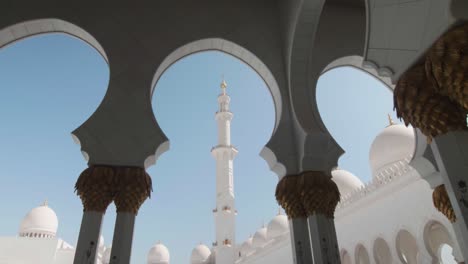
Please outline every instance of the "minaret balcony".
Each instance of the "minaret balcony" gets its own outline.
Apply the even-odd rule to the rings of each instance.
[[[233,117],[233,113],[229,111],[217,111],[215,115],[215,119],[218,120],[232,120]]]
[[[212,152],[213,157],[221,157],[226,155],[229,154],[228,158],[232,159],[237,155],[238,151],[233,145],[217,145],[211,149],[211,154]]]

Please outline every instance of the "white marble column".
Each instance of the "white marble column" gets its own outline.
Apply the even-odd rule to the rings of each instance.
[[[104,214],[103,212],[89,211],[85,211],[83,215],[82,221],[77,244],[74,260],[73,264],[95,264],[97,256],[98,241],[99,241],[101,227]]]
[[[111,252],[110,260],[109,264],[130,264],[133,236],[136,214],[129,212],[118,212],[117,215],[112,245]]]
[[[308,223],[311,241],[311,247],[313,259],[313,263],[334,263],[338,264],[341,263],[338,246],[335,227],[334,220],[327,217],[322,214],[314,214],[308,217]]]
[[[434,138],[431,145],[440,173],[442,177],[455,214],[457,218],[457,230],[456,235],[462,253],[465,260],[468,259],[468,172],[468,132],[462,131],[455,131]]]
[[[307,222],[307,218],[294,218],[289,220],[291,240],[291,242],[293,253],[293,260],[294,264],[313,264],[310,240],[308,223]]]

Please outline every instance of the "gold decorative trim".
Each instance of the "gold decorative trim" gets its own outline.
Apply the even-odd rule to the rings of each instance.
[[[445,185],[442,184],[435,188],[433,192],[433,203],[436,209],[446,216],[452,223],[456,222],[456,216],[450,201],[446,190]]]

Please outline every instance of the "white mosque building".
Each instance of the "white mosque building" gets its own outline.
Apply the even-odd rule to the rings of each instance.
[[[74,247],[65,241],[56,236],[59,223],[57,215],[48,205],[46,201],[41,205],[33,209],[25,216],[20,225],[17,237],[0,237],[0,264],[69,264],[73,263],[75,252]],[[103,237],[101,236],[98,243],[98,256],[96,264],[109,263],[110,249],[105,247]]]
[[[410,164],[415,146],[415,137],[412,129],[400,124],[395,124],[389,117],[389,125],[378,134],[372,144],[369,153],[369,160],[373,177],[369,183],[364,183],[351,173],[343,169],[338,168],[332,171],[333,179],[341,192],[341,200],[335,214],[336,229],[342,263],[346,264],[437,263],[464,263],[455,235],[454,227],[445,216],[436,210],[432,202],[432,191],[428,184]],[[222,91],[218,98],[219,110],[216,114],[218,125],[218,142],[211,152],[216,161],[216,207],[213,211],[215,219],[216,237],[212,247],[200,244],[193,249],[189,264],[287,264],[293,262],[288,217],[279,212],[267,225],[260,227],[251,238],[237,242],[235,236],[235,220],[236,214],[233,184],[233,160],[238,151],[230,143],[230,125],[233,115],[229,110],[230,98],[225,91],[227,86],[224,81],[221,85]],[[46,203],[31,210],[22,220],[17,237],[0,237],[0,264],[12,263],[25,264],[72,264],[75,251],[73,246],[57,237],[58,219],[54,211]],[[170,264],[170,256],[168,248],[161,243],[157,243],[148,251],[147,264]],[[110,248],[105,247],[102,236],[98,244],[98,264],[109,264]]]
[[[368,183],[364,183],[351,172],[338,168],[332,171],[332,176],[341,193],[341,200],[335,212],[335,222],[342,264],[368,264],[372,263],[383,264],[402,263],[406,264],[427,263],[465,263],[455,237],[455,232],[449,220],[434,207],[432,200],[432,190],[428,184],[410,164],[415,147],[415,138],[413,129],[393,122],[389,115],[389,125],[375,137],[369,152],[369,164],[372,170],[372,180]],[[234,195],[232,183],[233,175],[233,159],[237,151],[230,143],[230,122],[233,115],[229,111],[229,97],[226,93],[226,83],[221,83],[222,93],[218,96],[219,110],[216,114],[218,125],[218,144],[212,151],[217,163],[216,175],[217,207],[214,211],[215,217],[216,239],[211,250],[207,245],[200,244],[193,249],[190,264],[284,264],[293,263],[292,251],[288,218],[279,212],[267,225],[259,228],[253,235],[243,242],[235,243],[235,218]],[[167,262],[147,262],[151,263],[169,263]]]

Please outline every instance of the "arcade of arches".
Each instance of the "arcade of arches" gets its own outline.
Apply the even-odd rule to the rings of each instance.
[[[468,259],[468,198],[465,174],[468,155],[464,150],[468,144],[466,117],[468,110],[467,54],[468,32],[468,2],[461,0],[418,0],[409,2],[372,0],[234,1],[229,0],[198,2],[173,1],[169,2],[144,1],[137,7],[133,2],[89,8],[79,1],[63,8],[47,0],[36,6],[17,2],[4,7],[0,19],[0,47],[32,35],[50,32],[61,32],[80,38],[96,49],[109,64],[110,79],[106,95],[98,108],[73,134],[90,164],[77,179],[76,188],[84,209],[74,263],[92,263],[96,257],[96,246],[104,213],[111,202],[116,205],[117,213],[110,263],[129,263],[135,219],[140,207],[151,194],[151,177],[146,171],[168,148],[168,139],[156,121],[151,108],[152,88],[162,72],[174,62],[182,57],[197,51],[211,49],[224,51],[244,61],[259,73],[269,88],[275,105],[276,119],[273,134],[261,154],[279,178],[275,196],[290,218],[292,254],[295,263],[340,263],[340,257],[335,228],[335,208],[342,206],[337,186],[332,179],[332,172],[344,151],[328,132],[318,111],[315,93],[317,80],[324,71],[341,65],[352,65],[363,69],[394,88],[395,107],[399,117],[416,129],[416,144],[409,164],[434,190],[434,205],[453,225],[462,259]],[[406,263],[421,261],[417,251],[425,246],[437,257],[440,244],[452,244],[436,224],[423,232],[427,238],[424,245],[403,227],[392,241],[386,240],[393,259]],[[370,263],[372,255],[385,260],[388,256],[387,246],[379,240],[375,249],[361,243],[347,249],[343,262]],[[389,167],[377,172],[380,181],[389,180]],[[404,165],[398,163],[394,169]]]

